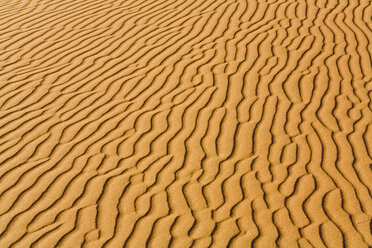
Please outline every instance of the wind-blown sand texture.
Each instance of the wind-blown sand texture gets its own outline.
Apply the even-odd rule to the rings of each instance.
[[[371,226],[372,206],[371,196],[372,182],[372,68],[371,61],[372,41],[371,2],[366,0],[134,0],[1,0],[0,8],[0,247],[67,247],[134,247],[263,247],[354,247],[359,248],[372,246]]]

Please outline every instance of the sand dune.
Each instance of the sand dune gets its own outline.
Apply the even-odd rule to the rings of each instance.
[[[267,0],[95,0],[91,1],[63,0],[2,0],[0,8],[0,247],[110,247],[263,247],[371,247],[372,185],[372,63],[372,3],[368,0]]]

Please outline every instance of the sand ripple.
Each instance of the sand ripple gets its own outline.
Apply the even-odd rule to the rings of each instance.
[[[134,247],[356,247],[371,247],[372,185],[372,66],[371,62],[372,40],[372,3],[368,0],[90,0],[83,1],[60,0],[0,0],[0,247]]]

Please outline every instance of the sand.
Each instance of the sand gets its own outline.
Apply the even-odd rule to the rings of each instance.
[[[372,3],[368,0],[87,0],[1,0],[0,9],[0,248],[57,247],[73,248],[122,247],[136,248],[147,247],[263,247],[332,247],[371,247],[372,185],[372,63]]]

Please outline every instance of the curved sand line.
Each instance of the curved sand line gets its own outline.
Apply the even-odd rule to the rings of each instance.
[[[265,1],[241,0],[129,0],[71,1],[22,0],[18,1],[1,1],[0,10],[0,247],[371,247],[372,133],[372,29],[370,1],[281,0]]]

